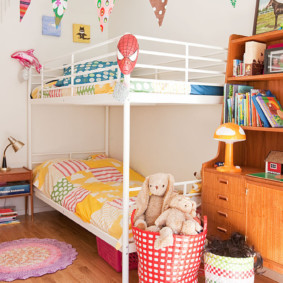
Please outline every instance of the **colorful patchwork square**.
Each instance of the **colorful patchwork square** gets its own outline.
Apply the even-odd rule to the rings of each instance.
[[[72,212],[75,212],[77,203],[78,203],[84,200],[84,199],[90,192],[82,188],[75,188],[75,189],[69,192],[64,198],[62,202],[62,206]]]
[[[74,83],[75,85],[80,84],[92,83],[102,81],[113,80],[117,79],[118,66],[116,61],[102,62],[104,61],[92,61],[90,62],[85,63],[81,64],[78,64],[74,66],[74,74],[78,74],[74,79]],[[71,81],[71,77],[63,79],[57,81],[56,85],[57,87],[70,85]],[[113,68],[104,71],[87,74],[83,74],[83,72],[86,72],[104,68],[110,67],[113,66]],[[64,76],[71,75],[71,67],[69,67],[65,69],[63,74]]]
[[[69,176],[77,172],[82,171],[89,169],[89,167],[84,163],[80,161],[76,160],[64,160],[66,161],[58,162],[53,166],[62,173],[65,177],[68,176]]]
[[[121,182],[123,181],[123,177],[122,173],[115,168],[113,167],[104,167],[102,168],[93,168],[89,169],[93,174],[96,178],[98,180],[102,182]]]
[[[61,178],[63,179],[59,180],[53,188],[53,190],[51,194],[51,199],[55,202],[61,205],[62,205],[62,202],[66,195],[68,195],[71,191],[75,189],[75,186],[69,182],[66,178]]]

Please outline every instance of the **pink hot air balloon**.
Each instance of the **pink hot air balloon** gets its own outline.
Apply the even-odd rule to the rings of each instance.
[[[10,57],[18,60],[20,64],[26,68],[30,68],[33,65],[39,74],[42,67],[38,59],[34,56],[33,52],[35,51],[32,49],[29,50],[25,51],[18,51],[12,54]]]

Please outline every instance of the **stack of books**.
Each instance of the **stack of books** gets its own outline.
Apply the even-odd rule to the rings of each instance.
[[[278,110],[282,112],[282,108],[279,102],[273,94],[268,90],[255,89],[251,86],[230,84],[225,84],[224,89],[224,123],[233,122],[241,126],[264,127],[283,127],[283,121],[278,114]]]
[[[21,222],[17,219],[16,218],[18,214],[13,208],[0,208],[0,226],[4,225],[15,224],[19,223]]]

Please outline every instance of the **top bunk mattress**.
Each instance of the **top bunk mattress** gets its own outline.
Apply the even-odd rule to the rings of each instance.
[[[136,79],[132,78],[130,85],[130,92],[138,93],[143,94],[141,93],[149,94],[147,93],[164,94],[183,94],[187,92],[187,94],[196,95],[223,96],[223,91],[224,91],[222,86],[218,86],[199,84],[194,83],[189,85],[188,89],[186,90],[183,82],[169,82],[157,80],[146,80]],[[116,81],[111,82],[107,81],[107,82],[100,81],[89,84],[83,85],[75,85],[73,91],[73,96],[89,95],[102,94],[113,94],[116,85]],[[71,87],[56,87],[56,81],[54,81],[44,85],[43,98],[49,98],[71,96],[72,94]],[[31,96],[32,99],[37,99],[42,97],[41,85],[32,91]]]

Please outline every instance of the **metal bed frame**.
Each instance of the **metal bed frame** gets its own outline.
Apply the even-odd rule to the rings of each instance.
[[[146,64],[142,62],[137,63],[135,69],[144,70],[150,70],[150,74],[156,79],[162,72],[173,73],[182,73],[185,79],[183,82],[186,91],[184,95],[180,94],[135,93],[130,92],[127,98],[123,102],[115,100],[112,94],[100,94],[80,96],[73,95],[75,86],[74,81],[75,76],[74,69],[74,65],[94,60],[108,59],[117,56],[115,51],[79,61],[75,61],[76,57],[84,53],[88,53],[95,50],[100,47],[110,49],[108,46],[119,41],[120,36],[95,45],[54,59],[46,62],[43,66],[41,75],[37,75],[33,69],[29,70],[27,114],[28,112],[28,165],[31,169],[36,163],[40,163],[39,157],[43,162],[45,157],[58,153],[42,154],[36,154],[32,151],[31,128],[32,121],[31,117],[32,113],[31,108],[39,104],[54,105],[84,105],[105,106],[105,129],[104,150],[93,150],[108,154],[109,143],[109,106],[123,106],[123,112],[123,210],[123,239],[121,251],[123,255],[122,264],[123,268],[122,273],[122,282],[129,282],[129,253],[135,251],[135,247],[134,243],[129,243],[128,222],[129,224],[129,192],[138,190],[141,188],[129,188],[130,148],[130,110],[132,105],[142,105],[171,104],[177,105],[194,104],[221,104],[223,99],[221,96],[193,95],[187,95],[190,85],[194,83],[190,81],[189,73],[206,74],[203,76],[197,77],[197,79],[224,75],[222,71],[207,70],[208,67],[213,67],[220,64],[225,64],[225,60],[213,58],[211,57],[223,52],[227,49],[219,47],[154,38],[136,35],[140,45],[140,54],[157,57],[169,58],[171,62],[184,61],[185,67],[170,67],[165,64]],[[52,79],[59,79],[65,76],[55,76],[49,73],[71,66],[71,75],[64,78],[71,77],[71,95],[63,97],[44,98],[43,92],[45,88],[44,83]],[[101,238],[114,247],[117,240],[93,225],[84,222],[72,213],[49,199],[45,196],[39,190],[35,190],[35,196],[62,213],[95,235]],[[175,46],[184,49],[183,54],[141,49],[143,41],[155,45]],[[208,50],[215,50],[211,53],[207,53],[203,56],[192,56],[189,52],[192,47]],[[30,94],[34,85],[40,85],[42,94],[40,99],[31,99]],[[63,59],[68,57],[72,62],[66,66],[61,63],[59,67],[48,67],[49,63]],[[207,62],[212,62],[212,64],[201,67],[190,68],[190,61]],[[200,181],[196,180],[177,183],[174,185],[183,187],[184,194],[186,194],[187,186]],[[63,153],[66,157],[71,157],[75,154],[81,153]],[[97,72],[97,70],[81,73],[84,74]],[[120,79],[120,70],[118,70],[118,80]],[[102,84],[110,81],[103,81]],[[171,82],[171,80],[166,80],[166,82]],[[148,80],[140,78],[140,80]]]

